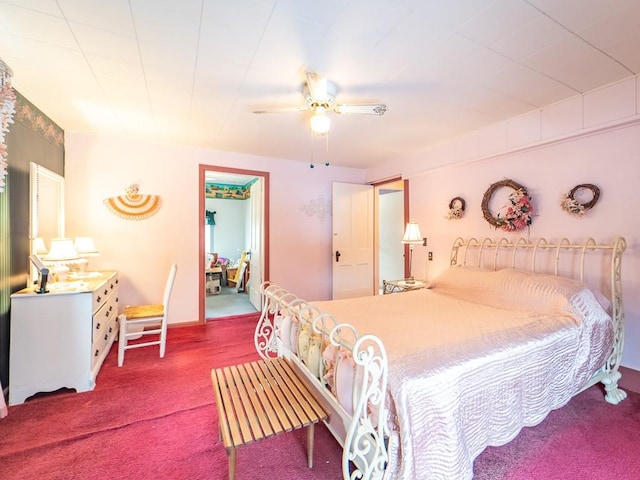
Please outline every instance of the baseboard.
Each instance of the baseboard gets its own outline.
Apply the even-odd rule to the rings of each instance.
[[[636,393],[640,393],[640,371],[635,370],[630,368],[621,366],[619,370],[622,375],[621,379],[619,382],[620,387],[626,390],[630,390]]]
[[[175,328],[188,327],[198,325],[203,325],[203,323],[197,321],[194,321],[190,322],[186,322],[172,323],[174,324],[168,323],[166,328],[170,329]]]

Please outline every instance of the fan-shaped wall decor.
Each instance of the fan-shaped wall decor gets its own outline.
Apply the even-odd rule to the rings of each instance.
[[[129,220],[142,220],[151,217],[159,210],[161,202],[160,197],[156,195],[148,195],[138,194],[138,185],[131,185],[125,189],[125,195],[118,196],[105,199],[104,202],[107,207],[112,213],[121,218]]]

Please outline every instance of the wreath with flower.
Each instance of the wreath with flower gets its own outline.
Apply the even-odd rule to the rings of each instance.
[[[583,216],[587,210],[593,208],[599,199],[600,194],[600,190],[596,185],[590,184],[579,184],[572,189],[569,193],[562,196],[560,204],[561,208],[572,215]],[[592,198],[589,202],[581,203],[577,201],[574,197],[577,192],[582,189],[591,190]]]
[[[13,123],[13,115],[15,112],[15,106],[16,98],[11,85],[11,71],[0,58],[0,194],[4,191],[5,182],[4,178],[7,174],[7,147],[5,141],[5,133],[8,132],[9,124]]]
[[[465,209],[465,200],[460,197],[455,197],[450,201],[449,206],[449,212],[447,218],[450,219],[459,219],[463,217]]]
[[[493,183],[483,196],[482,206],[483,216],[492,226],[508,232],[512,232],[520,230],[531,225],[534,211],[532,200],[525,187],[509,179]],[[489,202],[495,192],[501,187],[508,187],[514,190],[508,197],[507,202],[494,217],[489,210]]]

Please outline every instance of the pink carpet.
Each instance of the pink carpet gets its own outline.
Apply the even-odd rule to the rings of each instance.
[[[0,476],[3,480],[24,479],[201,479],[220,480],[228,478],[228,464],[224,446],[218,440],[217,417],[210,377],[211,368],[257,359],[253,343],[254,317],[238,317],[229,321],[214,321],[202,326],[169,329],[166,357],[159,360],[157,347],[127,351],[123,368],[117,368],[117,347],[112,349],[99,375],[95,391],[82,393],[67,392],[37,397],[22,405],[9,407],[9,416],[0,421]],[[313,471],[306,467],[306,431],[295,431],[241,448],[238,452],[237,479],[299,479],[340,478],[341,449],[322,424],[316,430]]]
[[[127,351],[123,368],[117,368],[117,348],[112,349],[100,374],[95,391],[78,394],[67,392],[39,396],[22,405],[9,407],[9,416],[0,421],[0,478],[7,480],[20,479],[226,479],[228,475],[226,452],[218,439],[215,401],[210,380],[210,368],[244,362],[258,358],[252,343],[256,316],[221,319],[199,326],[170,329],[166,357],[159,360],[155,347]],[[640,479],[640,396],[635,394],[618,406],[608,405],[597,386],[574,398],[567,406],[554,412],[540,425],[526,429],[506,446],[487,449],[475,462],[475,478],[479,480],[567,479]],[[237,479],[341,479],[340,447],[323,425],[316,429],[314,469],[306,468],[304,431],[299,430],[238,449]]]
[[[565,407],[551,412],[545,420],[537,426],[523,429],[513,441],[502,447],[488,447],[476,460],[474,468],[475,480],[570,479],[609,480],[640,480],[640,395],[628,391],[629,397],[618,405],[611,405],[604,401],[602,388],[598,384],[575,397]]]

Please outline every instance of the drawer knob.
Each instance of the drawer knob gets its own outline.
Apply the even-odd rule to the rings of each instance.
[[[98,357],[99,353],[99,351],[97,348],[94,355],[96,357]]]
[[[96,330],[99,330],[101,327],[101,325],[99,321],[96,325]]]
[[[105,341],[108,340],[108,334],[106,334],[105,333],[104,338]]]
[[[104,293],[105,297],[108,293],[108,289],[105,288]]]
[[[102,297],[98,295],[96,300],[98,304],[99,303],[102,301]]]

